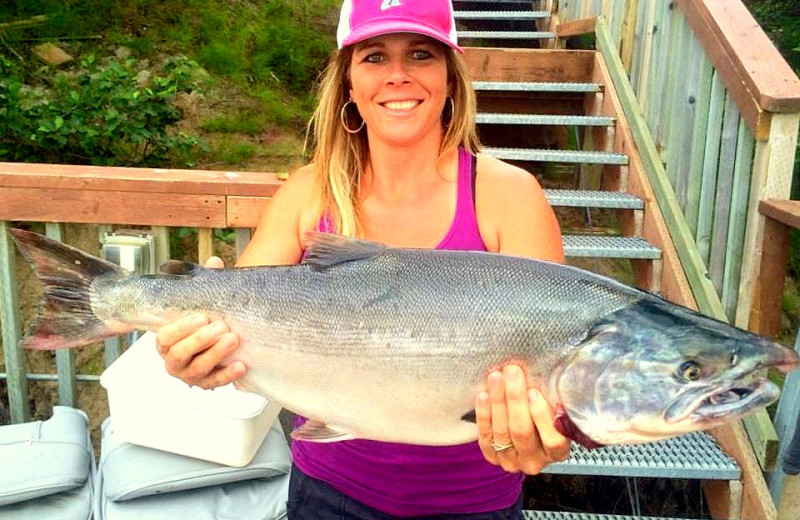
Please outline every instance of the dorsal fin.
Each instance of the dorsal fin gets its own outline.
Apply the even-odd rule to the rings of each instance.
[[[160,265],[159,270],[161,273],[181,276],[192,276],[197,274],[204,269],[197,264],[176,260],[169,260]]]
[[[305,246],[306,254],[302,264],[308,264],[318,269],[324,269],[336,265],[348,262],[366,259],[379,255],[385,251],[386,247],[378,243],[361,240],[347,238],[343,236],[329,233],[309,232],[306,236]]]

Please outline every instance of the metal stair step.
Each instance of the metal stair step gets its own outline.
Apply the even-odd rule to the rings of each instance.
[[[631,194],[622,192],[583,190],[551,189],[545,189],[544,192],[548,201],[552,206],[567,207],[596,208],[629,209],[640,210],[644,208],[644,202],[639,198]]]
[[[640,237],[636,237],[601,235],[587,235],[565,234],[563,240],[565,255],[569,257],[596,258],[615,258],[656,260],[661,258],[661,250]]]
[[[606,476],[643,477],[681,479],[738,480],[741,475],[740,469],[735,461],[723,452],[711,436],[705,432],[694,432],[684,435],[656,442],[637,445],[616,445],[593,450],[588,450],[574,443],[568,461],[550,464],[543,472],[553,474]]]
[[[489,39],[509,39],[530,40],[553,39],[556,37],[556,33],[543,31],[457,31],[458,38]]]
[[[473,81],[473,88],[477,91],[521,92],[546,92],[569,93],[592,93],[602,91],[602,86],[595,83],[577,83],[533,82],[497,82]]]
[[[611,126],[615,124],[615,117],[599,116],[557,115],[533,114],[487,113],[478,113],[476,121],[480,124],[504,124],[527,125],[564,125],[587,126]]]
[[[510,160],[567,163],[602,164],[607,164],[626,165],[628,162],[628,157],[624,154],[610,152],[538,149],[508,148],[485,148],[483,151],[487,154],[500,159]]]
[[[632,516],[584,513],[583,513],[522,510],[524,520],[693,520],[688,518],[656,517]]]
[[[454,14],[456,20],[535,20],[549,18],[551,14],[549,11],[455,11]]]

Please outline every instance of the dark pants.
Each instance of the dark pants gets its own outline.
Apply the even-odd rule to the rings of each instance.
[[[391,516],[359,502],[335,490],[325,483],[304,474],[293,466],[290,477],[288,507],[288,520],[394,520],[399,517]],[[451,514],[413,517],[420,520],[521,520],[521,497],[519,502],[511,508],[493,512],[469,514]]]

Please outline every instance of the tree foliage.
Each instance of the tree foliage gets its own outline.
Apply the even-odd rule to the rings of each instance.
[[[173,125],[182,119],[182,112],[175,104],[177,93],[190,89],[198,70],[197,65],[187,59],[173,59],[165,64],[161,74],[149,77],[141,72],[135,59],[109,60],[101,64],[91,55],[72,70],[53,74],[46,70],[43,74],[29,74],[17,63],[0,55],[0,160],[11,161],[106,165],[165,165],[187,159],[192,148],[198,145],[198,141],[174,130]]]

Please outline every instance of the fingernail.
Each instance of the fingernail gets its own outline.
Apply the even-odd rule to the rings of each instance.
[[[205,315],[201,314],[196,314],[192,316],[191,323],[196,326],[201,326],[206,324],[207,323],[207,319]]]
[[[225,323],[221,321],[215,321],[212,325],[212,333],[220,335],[225,333],[227,331],[227,327]]]
[[[530,390],[529,388],[529,400],[532,402],[536,401],[541,398],[541,393],[536,389],[535,388],[531,388]]]
[[[517,380],[519,376],[519,370],[516,366],[510,365],[505,367],[503,372],[506,378],[513,381]]]

